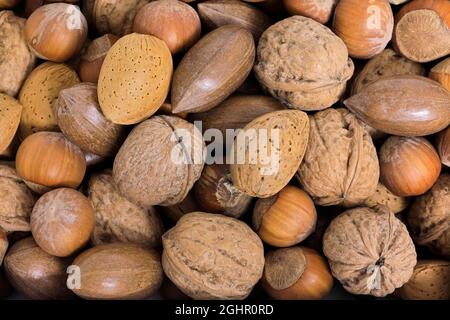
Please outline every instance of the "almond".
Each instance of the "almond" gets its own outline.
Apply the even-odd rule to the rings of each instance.
[[[0,93],[0,152],[1,153],[6,150],[11,143],[14,138],[16,132],[18,128],[22,111],[22,105],[15,99],[7,95]]]

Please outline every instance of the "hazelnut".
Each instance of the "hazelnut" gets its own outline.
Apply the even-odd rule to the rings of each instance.
[[[60,188],[49,192],[43,195],[36,203],[32,212],[30,221],[32,234],[36,242],[43,250],[52,255],[62,257],[69,256],[82,247],[87,243],[94,226],[95,220],[94,212],[90,202],[86,197],[76,190],[65,188]]]
[[[149,297],[157,291],[161,285],[163,280],[163,272],[161,267],[160,256],[155,250],[142,247],[136,244],[126,243],[116,243],[97,246],[86,251],[81,254],[74,260],[73,265],[79,267],[81,276],[79,289],[73,289],[74,293],[85,299],[141,299]]]
[[[429,76],[432,79],[438,82],[445,88],[449,91],[450,91],[450,58],[448,58],[435,65],[431,70]]]
[[[60,3],[55,3],[42,6],[35,10],[28,19],[24,30],[26,39],[30,47],[39,58],[56,62],[62,62],[66,61],[78,53],[79,53],[87,37],[87,22],[85,18],[78,7],[70,4]]]
[[[278,194],[266,199],[260,199],[256,202],[253,214],[253,225],[255,230],[263,241],[273,246],[280,247],[288,247],[299,243],[308,237],[314,231],[317,220],[317,213],[313,202],[307,193],[296,187],[287,185]]]
[[[13,8],[19,4],[21,0],[0,0],[0,10],[9,9]]]
[[[380,167],[380,177],[383,184],[394,194],[400,196],[415,196],[423,194],[431,188],[438,178],[441,170],[441,165],[439,157],[435,149],[425,138],[419,137],[396,137],[394,136],[387,139],[379,151]]]
[[[14,244],[9,251],[5,258],[5,272],[9,281],[14,288],[22,294],[31,299],[42,299],[46,300],[51,299],[66,299],[72,297],[73,295],[66,285],[66,270],[70,263],[71,258],[61,258],[53,256],[47,253],[40,248],[30,236]]]
[[[445,166],[450,167],[450,127],[448,127],[448,128],[444,130],[437,135],[436,142],[436,147],[441,159],[442,164],[447,165]]]
[[[173,222],[176,223],[180,218],[186,214],[193,212],[199,211],[200,207],[195,198],[194,194],[191,190],[187,195],[184,200],[179,203],[169,206],[160,207],[161,211]]]
[[[119,39],[117,36],[110,34],[106,34],[92,41],[92,42],[87,48],[86,52],[82,56],[78,68],[78,73],[80,77],[81,81],[86,82],[97,83],[99,78],[100,71],[107,53],[114,43]]]
[[[86,169],[86,163],[84,154],[79,148],[64,137],[63,134],[55,132],[39,132],[30,136],[23,141],[18,150],[16,157],[16,166],[18,174],[24,179],[33,183],[51,188],[62,187],[68,187],[75,188],[79,186],[84,177]]]
[[[274,299],[281,300],[308,300],[321,299],[327,296],[333,287],[333,278],[330,273],[328,265],[325,259],[312,249],[304,247],[293,247],[289,248],[278,249],[267,253],[265,259],[266,260],[262,280],[262,284],[267,293]]]
[[[283,0],[284,5],[286,9],[290,15],[300,15],[311,18],[322,24],[326,24],[330,18],[333,12],[337,2],[337,0]]]
[[[152,35],[164,41],[167,45],[172,54],[182,53],[188,49],[199,40],[201,31],[201,25],[199,17],[196,11],[189,5],[177,0],[159,0],[148,3],[139,10],[134,20],[133,31],[139,33]]]

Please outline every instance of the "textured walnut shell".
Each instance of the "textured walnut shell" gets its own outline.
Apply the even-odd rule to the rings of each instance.
[[[122,196],[115,185],[112,176],[110,172],[104,172],[92,176],[89,182],[89,198],[94,209],[95,219],[95,224],[94,229],[91,235],[91,241],[95,245],[117,242],[130,242],[152,247],[159,247],[161,243],[161,237],[164,231],[161,219],[155,209],[151,208],[147,210],[141,208],[135,205]]]
[[[408,282],[402,287],[398,291],[399,296],[403,299],[408,300],[450,300],[450,262],[443,260],[420,260],[414,269],[414,273]]]
[[[12,167],[6,165],[0,164],[0,227],[8,232],[21,231],[30,231],[30,226],[29,221],[31,212],[36,201],[36,197],[29,188],[25,185],[24,181],[20,178]]]
[[[22,87],[19,96],[19,101],[23,107],[22,117],[19,129],[20,137],[24,139],[33,133],[40,131],[58,131],[57,123],[53,111],[53,105],[57,99],[60,91],[79,83],[79,79],[75,71],[63,64],[58,64],[50,62],[45,62],[32,71]]]
[[[268,28],[263,34],[258,45],[256,63],[254,68],[257,79],[273,96],[289,107],[304,110],[320,110],[329,107],[339,100],[345,90],[346,83],[352,76],[354,69],[353,62],[349,59],[347,49],[343,41],[325,26],[309,18],[298,16],[293,16],[277,23]]]
[[[326,206],[342,204],[347,207],[354,206],[362,203],[375,192],[379,178],[379,165],[376,151],[371,138],[358,121],[348,110],[341,108],[321,111],[310,117],[310,134],[309,143],[302,163],[298,170],[297,178],[303,186],[305,191],[312,196],[316,204]]]
[[[54,110],[58,125],[66,137],[75,144],[79,146],[82,150],[96,154],[104,157],[113,155],[119,148],[124,138],[126,132],[124,127],[113,123],[104,117],[98,104],[97,91],[96,85],[91,83],[82,83],[60,91],[59,97]]]
[[[20,103],[15,99],[5,94],[0,93],[0,153],[3,153],[10,145],[14,138],[19,125],[22,112],[22,107]]]
[[[398,54],[393,49],[385,49],[383,52],[375,56],[370,60],[366,64],[355,79],[352,88],[352,94],[356,94],[362,91],[363,88],[373,83],[383,77],[399,75],[412,75],[425,76],[425,69],[421,64],[412,61]]]
[[[437,135],[436,142],[436,147],[442,162],[445,166],[450,167],[450,127],[449,127]]]
[[[329,261],[333,276],[339,280],[346,290],[353,294],[363,294],[383,297],[391,293],[408,281],[413,273],[413,269],[416,264],[416,254],[414,245],[405,225],[383,206],[372,209],[362,207],[346,211],[333,220],[324,235],[323,244],[323,250]]]
[[[197,42],[185,55],[175,71],[172,84],[171,101],[174,113],[187,112],[202,112],[213,108],[223,101],[237,89],[245,80],[251,71],[255,56],[255,45],[251,33],[243,27],[232,25],[226,25],[209,33]]]
[[[0,266],[2,265],[3,259],[7,250],[9,244],[8,241],[6,232],[0,227]]]
[[[159,253],[154,250],[130,243],[117,243],[104,245],[94,247],[84,252],[74,260],[73,265],[80,268],[80,288],[73,290],[75,294],[85,299],[141,299],[149,297],[157,291],[161,285],[163,280],[163,272],[161,266]]]
[[[307,147],[309,134],[309,121],[306,113],[296,110],[282,110],[263,115],[252,121],[239,132],[233,143],[231,158],[233,162],[230,166],[231,177],[234,185],[239,189],[251,196],[263,198],[269,197],[277,193],[289,183],[301,163]]]
[[[262,275],[264,264],[264,252],[262,243],[258,236],[244,223],[236,219],[215,214],[196,212],[183,216],[178,222],[176,226],[163,235],[163,245],[164,249],[162,257],[163,266],[165,273],[176,286],[187,295],[195,299],[245,299]]]
[[[5,93],[11,96],[16,96],[23,82],[33,67],[35,62],[35,57],[28,47],[23,31],[25,23],[25,19],[16,17],[12,11],[2,11],[0,14],[0,73],[2,76],[0,79],[0,92]]]
[[[173,69],[171,54],[166,44],[162,41],[153,36],[134,33],[123,37],[116,42],[108,52],[101,69],[98,84],[98,99],[102,110],[106,118],[117,124],[133,124],[138,123],[154,114],[164,102],[168,93]]]
[[[365,200],[364,205],[368,207],[373,207],[379,205],[384,205],[389,208],[390,211],[394,213],[398,213],[402,211],[407,207],[409,203],[409,199],[405,197],[397,196],[390,191],[380,182],[379,182],[376,189],[375,193]]]
[[[423,136],[432,134],[440,131],[447,127],[450,123],[450,93],[438,83],[427,78],[413,75],[402,75],[382,78],[370,85],[366,87],[359,93],[344,101],[344,104],[363,121],[369,125],[384,132],[395,135],[404,136]]]
[[[201,19],[204,24],[211,28],[215,28],[229,24],[239,25],[249,30],[252,34],[255,40],[257,42],[261,35],[273,22],[267,15],[255,7],[236,0],[210,0],[198,4],[198,11]]]
[[[135,127],[129,135],[116,156],[113,169],[113,177],[121,193],[131,201],[144,207],[155,205],[171,205],[181,202],[198,179],[203,168],[203,150],[205,146],[203,139],[197,128],[190,123],[180,118],[172,116],[155,116]]]
[[[450,175],[447,173],[443,173],[429,192],[417,198],[411,207],[408,217],[408,221],[411,231],[411,235],[415,242],[420,245],[424,245],[428,247],[437,254],[446,258],[450,258]]]
[[[430,72],[429,77],[434,80],[438,82],[449,91],[450,91],[450,58],[448,58],[433,67]]]
[[[91,11],[87,14],[91,19],[92,23],[100,34],[110,33],[118,36],[122,36],[131,33],[134,19],[139,9],[149,2],[149,0],[94,0],[90,7],[89,7]]]
[[[4,264],[7,277],[13,287],[22,294],[31,299],[39,299],[48,300],[55,299],[57,300],[69,298],[73,296],[72,292],[66,287],[66,279],[67,277],[66,270],[72,260],[69,258],[61,258],[52,256],[41,249],[35,242],[31,236],[14,244],[10,249],[5,258]]]

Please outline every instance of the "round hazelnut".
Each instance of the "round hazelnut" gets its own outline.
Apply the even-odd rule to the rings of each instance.
[[[314,231],[317,220],[317,213],[313,202],[307,193],[296,187],[288,185],[282,189],[279,193],[269,198],[260,199],[256,202],[253,214],[253,222],[254,228],[263,241],[273,246],[280,247],[288,247],[299,243],[308,237]]]
[[[450,58],[447,58],[432,68],[429,75],[430,78],[438,82],[444,87],[448,90],[450,91]]]
[[[63,134],[56,132],[39,132],[30,136],[23,141],[18,150],[16,157],[16,166],[18,174],[25,180],[51,188],[62,187],[68,187],[75,188],[79,186],[84,177],[86,169],[86,163],[84,154],[79,148],[64,137]]]
[[[30,47],[39,58],[56,62],[64,62],[79,53],[87,37],[87,21],[77,6],[63,3],[55,3],[42,6],[35,10],[27,20],[24,31],[26,39]]]
[[[277,249],[266,254],[264,271],[262,279],[262,284],[265,290],[273,299],[280,300],[308,300],[321,299],[327,296],[333,287],[333,280],[326,260],[314,250],[306,247],[292,247],[290,248]]]
[[[394,25],[394,19],[391,7],[387,0],[374,0],[370,1],[352,0],[340,0],[336,7],[333,22],[333,29],[340,38],[344,41],[347,46],[350,56],[362,59],[368,59],[382,52],[391,39]]]
[[[66,270],[70,263],[71,259],[52,256],[41,249],[35,242],[31,236],[15,243],[11,248],[5,258],[4,264],[7,277],[12,286],[19,292],[29,298],[34,299],[66,299],[72,297],[72,292],[66,287]]]
[[[442,164],[443,164],[448,167],[450,167],[450,127],[449,127],[438,134],[436,140],[436,144],[437,150],[440,156]]]
[[[400,137],[392,136],[386,140],[379,151],[380,169],[380,177],[383,184],[394,194],[400,196],[415,196],[423,194],[431,188],[438,178],[441,170],[441,165],[439,157],[435,149],[425,138],[419,137]]]
[[[105,157],[114,155],[117,151],[125,137],[125,127],[121,125],[115,124],[104,117],[101,110],[98,102],[96,85],[91,83],[81,83],[60,91],[59,96],[54,112],[59,127],[65,136],[72,142],[78,146],[83,150],[89,152]]]
[[[196,11],[189,5],[177,0],[157,0],[149,3],[142,7],[138,12],[134,20],[133,31],[139,33],[152,35],[164,41],[167,45],[172,54],[184,52],[188,49],[200,39],[201,27],[200,19]]]
[[[73,265],[79,267],[81,277],[79,289],[73,289],[74,293],[85,299],[141,299],[149,297],[159,289],[163,280],[163,271],[161,267],[160,254],[154,250],[142,247],[136,244],[126,243],[114,243],[94,247],[82,253],[74,260]]]
[[[337,0],[283,0],[284,5],[286,9],[290,15],[300,15],[311,18],[322,24],[326,24],[330,18],[333,12],[337,2]]]
[[[68,256],[84,246],[88,241],[94,227],[95,219],[94,212],[90,202],[84,195],[74,189],[60,188],[49,192],[43,195],[36,203],[32,212],[30,221],[31,227],[31,231],[36,242],[43,250],[52,255],[62,257]]]

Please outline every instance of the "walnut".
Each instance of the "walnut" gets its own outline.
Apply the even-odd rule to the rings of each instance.
[[[187,295],[195,299],[243,299],[247,297],[255,284],[259,281],[262,275],[264,264],[264,254],[263,245],[259,237],[244,223],[236,219],[218,214],[195,212],[183,216],[178,222],[176,226],[163,235],[163,245],[164,249],[162,259],[163,266],[165,273],[176,286]]]
[[[91,236],[91,241],[95,245],[117,242],[130,242],[140,244],[151,247],[158,247],[161,243],[161,237],[163,233],[163,225],[160,217],[154,208],[144,209],[130,202],[119,193],[110,172],[109,171],[97,174],[91,177],[89,184],[89,199],[93,206],[96,220],[93,232]]]
[[[414,244],[408,233],[406,226],[385,206],[379,206],[372,209],[363,207],[352,209],[343,213],[333,220],[324,235],[323,246],[324,253],[327,257],[334,277],[338,279],[347,291],[354,294],[363,294],[381,297],[388,295],[408,281],[412,275],[417,260]]]
[[[388,207],[393,213],[398,213],[402,211],[407,207],[409,203],[409,199],[405,197],[397,196],[387,189],[383,184],[379,182],[377,187],[375,193],[368,198],[366,200],[364,204],[369,207],[373,207],[377,205],[384,205]]]
[[[429,192],[417,198],[411,207],[408,217],[408,222],[411,229],[411,235],[415,242],[420,245],[424,245],[428,247],[434,252],[448,259],[450,258],[450,174],[444,172]]]
[[[16,96],[23,82],[34,66],[36,58],[27,45],[23,31],[26,19],[16,17],[12,11],[0,11],[0,74],[2,75],[0,78],[0,91],[11,96]]]
[[[323,110],[310,117],[310,133],[309,142],[304,159],[298,170],[297,177],[304,188],[313,198],[316,204],[324,206],[335,205],[341,205],[349,207],[361,204],[376,191],[379,175],[379,165],[376,151],[371,138],[354,115],[344,108]]]
[[[8,232],[21,231],[30,231],[30,215],[37,198],[33,193],[26,185],[23,180],[19,177],[14,169],[8,165],[0,164],[0,227]]]
[[[257,52],[257,60],[254,68],[257,79],[266,90],[276,98],[289,107],[304,110],[320,110],[329,107],[339,100],[346,88],[346,83],[352,76],[354,69],[353,61],[348,57],[348,50],[343,41],[339,38],[327,27],[309,18],[298,16],[293,16],[277,23],[268,28],[263,34],[259,42]]]

